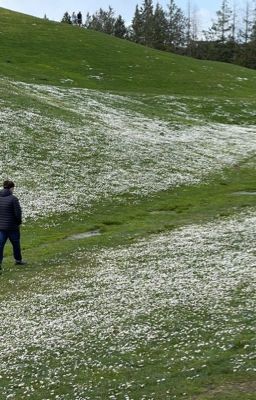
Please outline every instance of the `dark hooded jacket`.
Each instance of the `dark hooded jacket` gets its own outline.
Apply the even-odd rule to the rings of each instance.
[[[12,194],[12,192],[8,189],[4,189],[0,191],[0,230],[15,230],[19,229],[19,226],[22,222],[22,211],[19,202],[18,198]]]

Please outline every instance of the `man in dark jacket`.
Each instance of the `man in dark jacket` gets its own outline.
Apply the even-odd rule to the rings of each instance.
[[[5,180],[3,184],[3,190],[0,191],[0,271],[3,258],[3,252],[6,241],[9,239],[13,247],[13,254],[15,261],[15,265],[22,265],[26,264],[22,259],[20,244],[20,232],[19,227],[22,222],[22,212],[19,201],[17,197],[13,195],[14,187],[15,186],[13,182],[9,180]]]

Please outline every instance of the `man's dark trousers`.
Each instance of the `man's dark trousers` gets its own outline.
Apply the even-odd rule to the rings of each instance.
[[[3,257],[3,252],[6,241],[9,239],[13,247],[13,253],[14,259],[19,262],[22,258],[21,254],[20,241],[20,231],[18,230],[0,230],[0,264],[2,263]]]

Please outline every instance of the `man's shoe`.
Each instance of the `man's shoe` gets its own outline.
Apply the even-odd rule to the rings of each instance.
[[[27,262],[26,262],[22,260],[16,260],[15,263],[15,265],[23,265],[21,266],[27,265]]]

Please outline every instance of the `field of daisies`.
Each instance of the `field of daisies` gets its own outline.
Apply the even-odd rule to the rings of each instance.
[[[58,249],[58,255],[50,257],[45,268],[30,263],[23,271],[10,268],[11,254],[8,250],[1,282],[7,288],[1,293],[0,321],[0,399],[33,400],[121,400],[223,399],[242,400],[253,399],[256,391],[255,378],[256,340],[255,321],[256,294],[255,206],[240,209],[227,216],[219,215],[214,221],[193,223],[137,238],[129,243],[99,245],[96,238],[91,247],[86,244],[87,238],[51,244],[47,236],[47,229],[62,229],[52,223],[57,214],[67,221],[76,212],[86,219],[104,201],[125,205],[127,199],[134,202],[164,192],[208,183],[212,176],[221,176],[223,170],[245,165],[255,170],[256,131],[252,121],[255,114],[252,108],[241,109],[242,118],[251,120],[238,126],[237,115],[231,114],[232,104],[216,105],[209,120],[203,120],[199,110],[204,107],[203,101],[171,96],[156,96],[150,105],[142,96],[125,96],[85,89],[67,89],[43,85],[36,85],[1,79],[0,120],[1,157],[0,166],[2,179],[10,178],[16,182],[16,192],[23,206],[24,230],[35,236],[37,223],[46,233],[40,249],[35,249],[35,257],[46,248]],[[70,246],[69,255],[60,253],[61,246]],[[254,196],[256,192],[250,191],[247,196]],[[217,121],[225,117],[228,123]]]
[[[17,192],[23,204],[25,218],[30,217],[34,218],[52,213],[71,211],[80,207],[89,209],[91,205],[103,198],[115,198],[121,195],[143,196],[178,186],[195,184],[206,180],[208,176],[254,155],[256,148],[255,126],[210,123],[202,124],[198,115],[190,113],[185,101],[179,98],[163,96],[155,100],[156,110],[166,110],[163,118],[152,116],[142,100],[84,89],[64,89],[48,86],[30,85],[17,82],[1,80],[1,89],[6,97],[2,100],[0,109],[2,158],[0,162],[1,176],[5,178],[10,177],[17,182]],[[188,119],[190,123],[184,125],[184,119]],[[225,113],[220,106],[217,111]],[[182,118],[183,126],[178,119]]]

